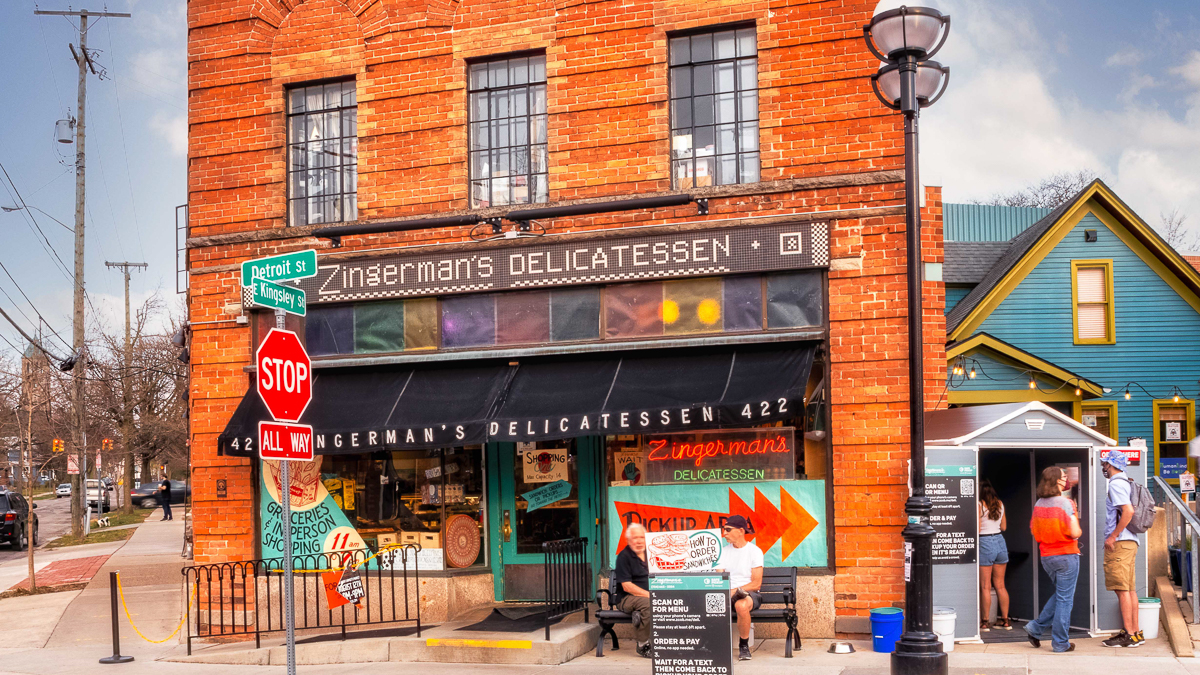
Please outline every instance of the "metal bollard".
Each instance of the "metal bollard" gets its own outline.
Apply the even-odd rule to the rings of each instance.
[[[112,664],[125,663],[134,661],[134,657],[120,654],[120,637],[118,585],[118,577],[119,571],[110,572],[110,590],[111,610],[113,655],[99,659],[100,664]]]

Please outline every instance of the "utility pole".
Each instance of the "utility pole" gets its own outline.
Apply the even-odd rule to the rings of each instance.
[[[145,263],[121,262],[105,262],[106,267],[123,269],[125,289],[125,323],[124,366],[122,376],[123,415],[122,420],[122,431],[124,467],[120,492],[122,513],[132,513],[132,505],[130,501],[130,491],[133,479],[133,465],[132,438],[133,434],[132,405],[131,363],[132,353],[130,307],[130,268],[145,269],[149,266]]]
[[[83,538],[87,506],[86,479],[87,471],[86,422],[84,389],[87,360],[85,352],[84,296],[85,156],[85,126],[86,78],[88,70],[96,72],[86,46],[89,17],[106,18],[130,18],[131,14],[81,9],[64,11],[35,10],[35,15],[67,16],[79,16],[79,52],[75,51],[74,44],[69,46],[78,67],[77,116],[76,127],[76,185],[73,326],[73,345],[75,364],[73,370],[74,427],[73,442],[79,461],[80,474],[72,479],[73,494],[79,495],[78,500],[72,500],[72,534]],[[98,502],[100,497],[100,486],[98,482]]]

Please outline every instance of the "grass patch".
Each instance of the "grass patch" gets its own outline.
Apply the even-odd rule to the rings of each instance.
[[[86,581],[80,583],[76,583],[51,586],[39,586],[32,592],[25,588],[17,588],[5,591],[0,593],[0,599],[26,596],[79,590],[83,590],[88,584]]]
[[[105,528],[99,529],[106,529],[117,526],[133,524],[139,524],[145,521],[148,516],[155,510],[151,509],[141,509],[135,508],[131,514],[122,514],[115,510],[104,515],[109,519],[109,525]],[[95,522],[93,518],[93,529],[96,529]]]
[[[36,501],[41,500],[48,499],[52,499],[56,498],[55,491],[50,491],[34,495],[33,499]]]
[[[80,538],[73,535],[65,535],[47,543],[46,548],[51,549],[79,545],[120,541],[130,538],[137,528],[128,528],[115,530],[111,529],[94,530],[85,538]]]

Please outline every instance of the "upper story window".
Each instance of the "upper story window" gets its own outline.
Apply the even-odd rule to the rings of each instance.
[[[530,203],[548,202],[548,171],[545,55],[505,58],[470,64],[469,69],[469,169],[471,208]]]
[[[669,44],[672,181],[675,189],[755,182],[761,180],[758,139],[757,54],[755,28],[749,27],[672,37]]]
[[[1072,262],[1072,283],[1074,342],[1078,344],[1115,344],[1115,323],[1113,293],[1112,260],[1077,260]]]
[[[357,220],[357,112],[355,80],[295,87],[287,90],[288,187],[289,225],[296,226]]]

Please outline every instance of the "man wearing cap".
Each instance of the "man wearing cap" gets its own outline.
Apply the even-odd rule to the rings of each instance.
[[[721,558],[721,569],[729,573],[733,606],[737,619],[739,634],[739,660],[751,660],[749,641],[751,625],[751,612],[761,606],[762,600],[759,591],[762,582],[764,559],[763,552],[754,543],[747,541],[746,534],[755,532],[745,517],[736,514],[728,517],[723,526],[723,536],[727,543],[723,548]]]
[[[1106,505],[1106,520],[1104,548],[1104,569],[1106,589],[1115,591],[1119,602],[1124,628],[1116,635],[1101,642],[1106,647],[1136,648],[1142,646],[1144,639],[1138,625],[1138,603],[1135,581],[1135,564],[1139,543],[1137,536],[1126,528],[1134,516],[1131,496],[1132,486],[1129,477],[1124,473],[1128,460],[1125,454],[1118,450],[1110,450],[1102,455],[1102,469],[1108,481]]]

